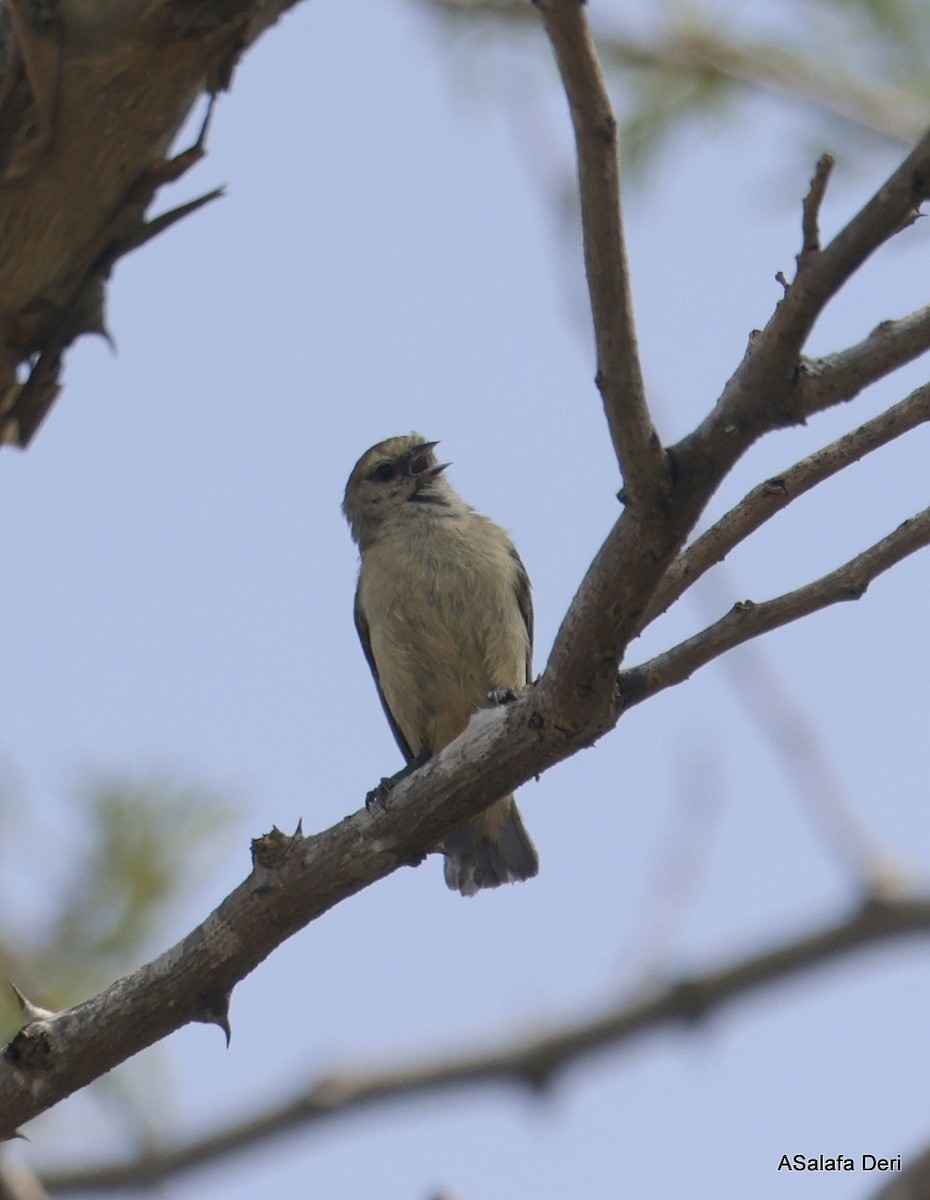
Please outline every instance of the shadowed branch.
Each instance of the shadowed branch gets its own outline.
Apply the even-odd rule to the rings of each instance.
[[[120,1190],[148,1187],[189,1170],[246,1150],[270,1136],[340,1118],[358,1110],[388,1105],[402,1098],[470,1088],[514,1084],[535,1091],[548,1087],[571,1065],[606,1048],[616,1048],[670,1025],[690,1029],[727,1004],[764,987],[783,982],[874,945],[930,933],[930,897],[871,898],[844,919],[756,954],[680,979],[639,998],[612,1003],[588,1017],[507,1041],[491,1049],[393,1067],[334,1073],[319,1079],[305,1090],[257,1114],[181,1145],[147,1152],[133,1161],[45,1173],[41,1180],[55,1194]]]

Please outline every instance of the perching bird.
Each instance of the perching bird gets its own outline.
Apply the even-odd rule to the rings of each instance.
[[[533,618],[528,575],[507,533],[463,502],[442,474],[449,464],[436,462],[433,443],[414,433],[380,442],[360,457],[348,480],[343,507],[361,558],[355,605],[355,624],[392,731],[408,765],[440,751],[464,730],[474,710],[488,705],[490,692],[522,689],[531,678]],[[537,875],[539,859],[511,795],[505,797],[449,835],[443,843],[446,884],[464,895]]]

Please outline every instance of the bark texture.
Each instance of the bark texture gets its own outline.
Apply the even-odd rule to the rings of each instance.
[[[145,214],[160,187],[177,178],[203,154],[201,142],[173,160],[167,158],[172,141],[200,95],[227,87],[239,54],[295,0],[6,0],[0,11],[0,432],[0,442],[27,446],[58,394],[62,352],[81,332],[105,332],[105,284],[115,262],[171,223],[171,219],[147,223]],[[185,215],[195,204],[178,210],[174,217]]]

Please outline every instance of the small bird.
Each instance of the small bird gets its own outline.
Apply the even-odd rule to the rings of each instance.
[[[415,433],[382,441],[364,453],[350,473],[342,507],[360,551],[360,568],[355,600],[355,624],[388,721],[408,765],[421,763],[455,739],[466,727],[474,710],[488,705],[493,693],[510,694],[524,687],[531,678],[533,620],[529,578],[513,544],[502,529],[464,503],[443,475],[449,464],[436,462],[434,443]],[[510,794],[447,836],[442,846],[447,886],[465,895],[537,875],[539,857]]]

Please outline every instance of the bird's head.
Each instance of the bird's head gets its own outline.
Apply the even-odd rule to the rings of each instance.
[[[349,477],[342,507],[351,529],[354,540],[363,548],[373,539],[384,524],[408,510],[407,505],[448,505],[452,491],[442,475],[449,463],[437,463],[434,451],[437,442],[427,442],[420,434],[412,433],[388,439],[372,447],[359,459]]]

